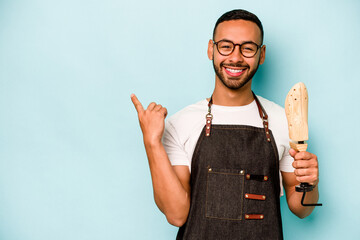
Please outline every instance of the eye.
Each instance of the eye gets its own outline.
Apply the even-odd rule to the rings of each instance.
[[[257,48],[255,45],[251,44],[246,44],[242,46],[242,51],[247,52],[255,52]]]
[[[219,42],[218,47],[223,50],[229,50],[233,49],[233,44],[229,42],[225,42],[225,41],[223,42]]]
[[[248,52],[254,52],[256,50],[249,48],[244,48],[243,51]]]

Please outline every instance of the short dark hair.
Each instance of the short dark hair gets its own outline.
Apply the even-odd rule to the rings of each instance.
[[[261,32],[261,45],[263,42],[264,33],[262,24],[258,17],[254,14],[245,10],[241,9],[236,9],[231,11],[230,11],[223,14],[217,21],[214,28],[213,33],[213,39],[214,39],[217,26],[221,23],[225,21],[236,20],[245,20],[253,22],[258,26]]]

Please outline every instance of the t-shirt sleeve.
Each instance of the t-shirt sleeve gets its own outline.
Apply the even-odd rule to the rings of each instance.
[[[181,142],[179,136],[177,132],[173,126],[168,120],[165,125],[165,128],[162,140],[162,142],[172,165],[183,165],[190,166],[190,162],[184,149],[184,145]]]

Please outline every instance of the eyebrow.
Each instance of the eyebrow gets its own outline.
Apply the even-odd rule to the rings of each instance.
[[[244,41],[239,44],[249,43],[253,43],[259,46],[261,46],[261,44],[257,44],[256,42],[250,41]],[[223,41],[228,41],[234,43],[233,41],[225,38],[222,38],[224,39],[220,39],[220,40],[216,42]]]

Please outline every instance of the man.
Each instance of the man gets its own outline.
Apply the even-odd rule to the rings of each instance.
[[[295,191],[295,186],[304,181],[316,187],[307,194],[304,202],[318,202],[318,165],[316,156],[308,152],[297,152],[288,146],[289,141],[285,114],[283,109],[274,103],[253,94],[251,87],[253,77],[259,66],[264,63],[266,48],[263,44],[263,29],[260,20],[253,14],[244,10],[233,10],[220,17],[215,26],[212,39],[208,44],[208,58],[212,60],[215,72],[215,88],[211,98],[189,106],[168,119],[166,127],[164,121],[168,110],[157,103],[150,103],[146,111],[134,94],[131,98],[137,110],[151,172],[155,202],[170,224],[180,227],[177,239],[283,239],[279,202],[279,198],[284,185],[289,209],[301,219],[312,213],[313,207],[304,207],[300,205],[302,194]]]

